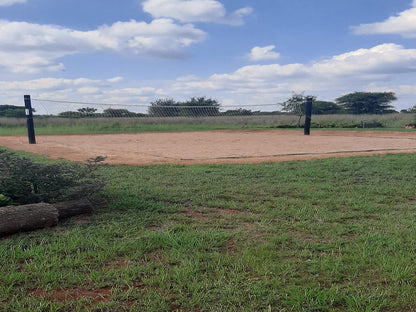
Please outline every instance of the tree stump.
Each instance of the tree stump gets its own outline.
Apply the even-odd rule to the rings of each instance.
[[[36,203],[38,204],[33,204],[18,206],[10,206],[0,207],[0,237],[3,236],[19,232],[29,231],[42,228],[54,226],[58,225],[58,211],[53,205],[45,203]]]

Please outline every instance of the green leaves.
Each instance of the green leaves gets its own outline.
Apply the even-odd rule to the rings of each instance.
[[[93,164],[85,165],[76,163],[62,162],[50,164],[37,163],[30,159],[19,156],[6,150],[0,149],[0,194],[11,200],[13,204],[24,204],[40,202],[42,201],[50,203],[90,196],[99,191],[103,186],[102,179],[95,174],[95,168]]]

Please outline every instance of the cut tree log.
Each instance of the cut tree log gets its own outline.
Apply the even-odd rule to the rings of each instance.
[[[47,227],[56,226],[58,222],[58,211],[53,205],[45,203],[36,203],[38,204],[33,204],[18,206],[10,206],[0,207],[0,237],[18,232],[29,231]]]
[[[57,226],[59,220],[61,220],[78,215],[85,214],[90,214],[92,211],[92,204],[86,199],[81,199],[77,200],[69,201],[54,204],[40,203],[17,206],[10,206],[0,207],[0,237],[20,232],[30,231],[47,227]]]
[[[61,220],[78,215],[84,214],[88,214],[92,213],[92,206],[90,202],[86,199],[78,199],[80,200],[75,200],[58,203],[53,204],[53,206],[57,209],[58,213],[58,217],[60,221]]]

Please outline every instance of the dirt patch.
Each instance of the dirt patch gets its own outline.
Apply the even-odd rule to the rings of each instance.
[[[369,155],[391,153],[416,153],[416,132],[358,131],[324,131],[312,130],[309,136],[303,135],[303,131],[285,130],[261,130],[233,131],[226,131],[169,132],[149,133],[109,134],[59,135],[37,135],[37,144],[28,144],[27,136],[0,136],[0,145],[15,149],[46,155],[52,158],[62,158],[75,161],[82,161],[99,156],[107,156],[106,163],[113,164],[196,164],[243,163],[275,162],[293,160],[304,160],[316,158],[341,157],[359,155]]]
[[[104,287],[106,288],[92,289],[83,289],[77,288],[71,289],[55,290],[48,292],[38,289],[28,293],[40,298],[44,298],[50,301],[62,303],[64,304],[71,300],[75,300],[77,301],[83,298],[87,298],[92,300],[94,304],[98,304],[100,302],[105,302],[109,300],[111,295],[112,287]]]

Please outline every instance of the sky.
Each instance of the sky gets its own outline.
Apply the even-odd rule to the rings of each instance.
[[[146,105],[157,99],[172,99],[180,101],[203,96],[218,100],[223,108],[239,106],[281,103],[295,93],[317,96],[318,100],[332,101],[345,94],[358,91],[373,92],[395,92],[398,100],[392,103],[398,111],[416,105],[416,0],[143,0],[0,0],[0,104],[23,105],[23,95],[28,94],[37,99]]]

